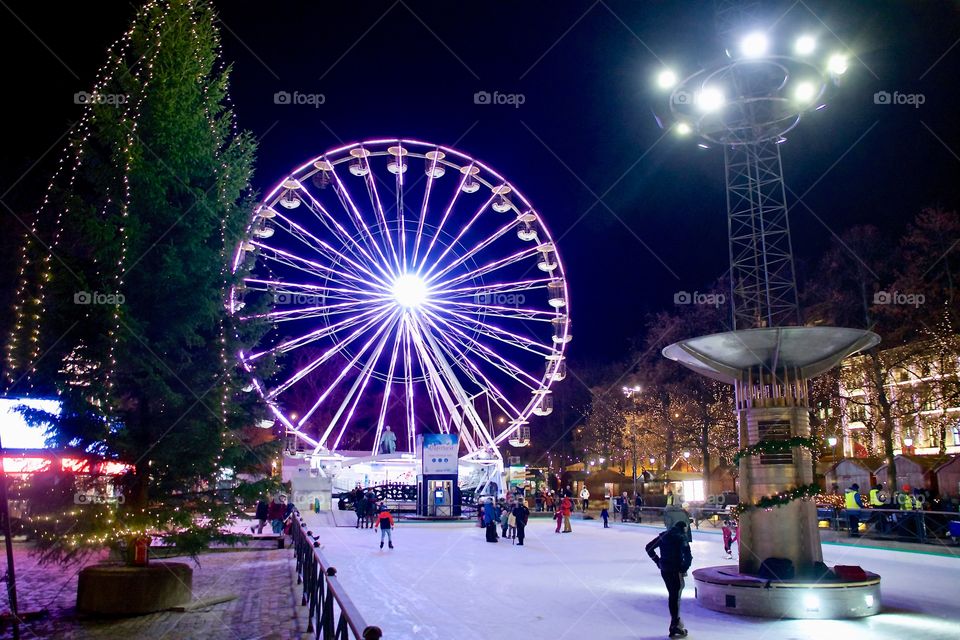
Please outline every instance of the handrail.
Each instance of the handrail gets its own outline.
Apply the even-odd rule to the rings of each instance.
[[[382,632],[379,627],[367,625],[359,611],[348,596],[336,576],[337,572],[320,552],[318,539],[308,530],[299,512],[295,508],[291,524],[291,531],[296,559],[297,584],[304,584],[301,606],[309,606],[307,632],[313,632],[318,640],[375,640],[382,638]]]

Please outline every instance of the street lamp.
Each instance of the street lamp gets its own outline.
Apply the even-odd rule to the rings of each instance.
[[[690,456],[690,451],[684,451],[683,453],[683,457],[687,460],[689,460]]]

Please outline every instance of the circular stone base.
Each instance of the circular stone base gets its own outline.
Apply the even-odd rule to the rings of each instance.
[[[146,566],[131,566],[116,564],[95,565],[86,567],[80,571],[77,590],[77,609],[83,613],[101,615],[136,615],[154,612],[189,603],[192,599],[192,567],[185,563],[173,562],[156,562]]]
[[[880,576],[866,571],[866,579],[856,582],[837,580],[808,581],[798,580],[777,582],[739,573],[736,565],[698,569],[693,572],[698,604],[712,610],[749,616],[803,619],[838,619],[868,617],[880,611]]]

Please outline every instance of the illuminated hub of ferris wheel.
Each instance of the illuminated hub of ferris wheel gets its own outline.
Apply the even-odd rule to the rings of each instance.
[[[528,445],[530,417],[548,415],[554,406],[550,386],[566,376],[564,351],[571,338],[566,279],[557,248],[540,215],[514,184],[486,165],[455,149],[407,139],[380,139],[334,148],[295,169],[263,199],[233,260],[233,270],[245,273],[242,285],[234,286],[228,301],[229,310],[243,321],[263,323],[268,328],[256,347],[240,355],[241,364],[251,375],[250,389],[260,393],[275,418],[316,453],[335,452],[364,441],[374,455],[382,453],[385,434],[394,433],[397,451],[413,452],[419,433],[457,433],[463,460],[500,459],[499,445]]]

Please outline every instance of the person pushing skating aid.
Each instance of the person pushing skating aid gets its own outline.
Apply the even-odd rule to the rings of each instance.
[[[682,623],[679,612],[680,596],[684,586],[684,579],[692,562],[692,555],[686,533],[687,526],[685,522],[678,522],[670,528],[660,534],[646,545],[646,552],[658,567],[668,592],[668,605],[671,618],[669,630],[669,638],[684,637],[688,634]],[[660,549],[660,556],[655,552]]]

